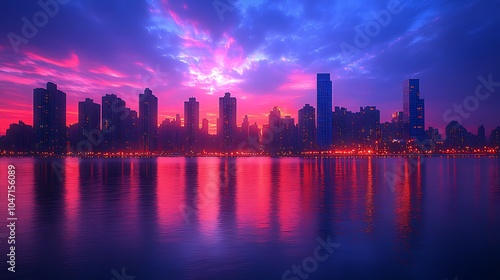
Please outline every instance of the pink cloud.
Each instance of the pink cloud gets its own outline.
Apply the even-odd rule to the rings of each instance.
[[[39,61],[61,67],[68,68],[75,68],[79,66],[80,62],[78,56],[73,52],[71,53],[69,58],[66,59],[61,61],[45,57],[41,55],[30,52],[24,52],[24,53],[30,60],[35,61]]]

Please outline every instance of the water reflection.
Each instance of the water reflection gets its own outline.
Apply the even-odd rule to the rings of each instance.
[[[367,157],[322,159],[222,158],[96,159],[64,159],[56,160],[28,159],[19,161],[20,181],[26,182],[19,207],[26,223],[20,226],[20,235],[30,247],[23,264],[28,269],[22,276],[50,275],[55,279],[110,279],[110,269],[125,267],[140,279],[159,278],[195,279],[218,278],[255,279],[267,274],[279,279],[284,270],[310,256],[318,236],[330,236],[343,247],[317,273],[317,279],[326,279],[333,275],[343,278],[369,279],[385,277],[393,270],[402,278],[447,278],[450,273],[472,275],[471,271],[460,270],[465,260],[473,267],[487,266],[481,273],[486,274],[494,259],[492,248],[500,246],[500,165],[498,159],[412,158],[383,158]],[[385,175],[388,170],[395,173],[394,189],[390,187]],[[471,238],[475,245],[455,246]],[[462,253],[479,257],[472,261]],[[54,266],[54,262],[64,265],[64,269]],[[431,261],[427,259],[428,255],[437,256]],[[76,278],[72,271],[80,271]]]

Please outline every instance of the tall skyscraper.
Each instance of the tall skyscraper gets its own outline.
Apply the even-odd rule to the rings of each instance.
[[[266,136],[267,142],[268,142],[265,148],[269,153],[274,154],[278,153],[282,144],[283,138],[283,133],[282,135],[283,128],[281,115],[281,111],[279,107],[275,106],[269,114],[268,121],[268,126],[265,127],[263,132]]]
[[[327,150],[331,148],[333,143],[333,139],[332,98],[332,82],[330,79],[330,73],[317,73],[317,116],[316,120],[317,122],[317,140],[318,148],[322,150]]]
[[[500,127],[496,127],[491,133],[490,136],[490,143],[492,147],[500,148]]]
[[[316,142],[316,129],[315,108],[307,104],[303,108],[298,111],[298,130],[299,148],[302,150],[310,150],[314,149]]]
[[[158,149],[158,99],[152,92],[149,88],[144,89],[144,94],[139,94],[139,119],[141,135],[141,143],[143,152],[156,152]]]
[[[128,111],[126,109],[126,105],[125,101],[118,97],[114,94],[107,94],[102,97],[102,125],[103,141],[102,150],[108,152],[115,152],[121,150],[123,143],[123,135],[122,133],[124,124],[123,121],[127,116]]]
[[[100,105],[96,103],[90,98],[86,98],[84,102],[79,102],[78,107],[78,140],[80,141],[89,139],[89,137],[93,137],[95,133],[89,133],[94,130],[94,132],[100,130],[100,123],[101,109]]]
[[[478,127],[478,146],[482,148],[483,147],[486,145],[486,136],[485,129],[484,125],[482,125]]]
[[[209,124],[208,119],[204,118],[203,118],[202,122],[201,133],[203,135],[208,135],[209,133]]]
[[[404,82],[403,105],[403,117],[405,122],[409,124],[409,128],[408,135],[409,138],[422,140],[425,136],[425,116],[424,99],[420,99],[419,79],[409,79]]]
[[[219,107],[218,130],[218,136],[221,142],[222,148],[225,152],[231,151],[235,148],[234,145],[234,140],[237,134],[237,130],[236,115],[237,107],[236,98],[231,96],[229,92],[227,92],[224,97],[219,97]]]
[[[42,88],[38,88],[34,89],[33,109],[35,138],[35,146],[37,151],[44,152],[63,153],[66,149],[66,94],[58,89],[56,84],[49,82],[48,81],[46,89]]]
[[[192,97],[193,98],[189,98],[189,101],[184,102],[184,122],[186,142],[186,149],[191,152],[197,145],[198,138],[199,132],[199,102],[196,101],[196,98]]]
[[[367,106],[365,107],[360,107],[361,123],[361,135],[364,142],[373,144],[375,141],[379,140],[380,136],[380,111],[374,106]]]
[[[136,151],[140,150],[140,135],[139,126],[138,115],[137,111],[126,108],[125,111],[125,118],[124,118],[121,132],[122,146],[124,150],[129,151]]]

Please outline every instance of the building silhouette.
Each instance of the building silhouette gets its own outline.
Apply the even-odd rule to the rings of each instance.
[[[333,115],[333,131],[334,135],[333,139],[336,147],[342,147],[347,148],[354,144],[354,125],[355,127],[354,118],[354,114],[346,108],[336,106]]]
[[[421,99],[420,96],[419,79],[409,79],[404,81],[403,89],[403,107],[404,121],[408,123],[409,126],[408,137],[412,139],[417,139],[421,140],[425,138],[425,116],[424,99]]]
[[[316,116],[315,108],[309,105],[310,104],[306,104],[303,108],[298,111],[298,148],[303,151],[310,151],[315,149],[316,141],[316,123],[315,114]]]
[[[6,135],[1,137],[0,141],[2,150],[17,152],[31,152],[34,146],[34,131],[32,126],[28,125],[21,121],[17,123],[10,124],[9,128],[6,131]]]
[[[78,141],[93,140],[90,142],[97,143],[100,139],[95,139],[96,136],[99,136],[98,133],[100,131],[101,113],[101,106],[93,101],[92,99],[86,98],[84,102],[79,102],[78,107]],[[90,139],[90,137],[94,137],[94,139]]]
[[[161,124],[159,128],[159,146],[161,151],[169,153],[178,153],[182,152],[185,141],[184,140],[184,133],[183,128],[181,125],[181,119],[178,113],[174,119],[165,119]]]
[[[35,147],[38,152],[47,152],[59,154],[66,152],[66,94],[58,89],[56,84],[48,82],[46,88],[38,88],[34,89],[33,109],[35,140]]]
[[[500,147],[500,127],[498,127],[493,130],[492,131],[490,135],[490,142],[492,147],[496,147],[496,148]]]
[[[235,97],[231,97],[230,93],[228,91],[224,96],[219,98],[219,115],[217,127],[219,142],[220,140],[222,151],[225,152],[229,152],[234,150],[235,146],[234,140],[237,135],[237,125],[236,121],[237,109],[237,102]]]
[[[365,107],[360,107],[361,129],[359,133],[361,138],[359,139],[366,144],[371,144],[379,140],[380,140],[380,111],[374,106],[367,106]]]
[[[139,151],[141,146],[140,139],[140,134],[138,114],[136,110],[132,110],[129,108],[125,108],[125,117],[123,121],[123,125],[121,127],[121,139],[124,141],[122,145],[122,150],[131,152],[132,151]]]
[[[330,149],[333,143],[333,135],[332,102],[332,82],[330,79],[330,74],[324,73],[318,73],[317,76],[317,119],[316,117],[317,125],[317,142],[319,150],[326,150]]]
[[[144,152],[154,152],[158,150],[158,99],[152,92],[149,88],[144,89],[144,94],[139,94],[139,124],[141,136],[141,150]]]
[[[122,145],[123,137],[124,125],[123,120],[127,117],[126,102],[114,94],[107,94],[102,97],[102,129],[103,141],[101,150],[107,152],[116,152],[120,150]]]
[[[185,130],[186,152],[193,152],[196,148],[198,143],[199,129],[199,102],[196,101],[196,98],[192,97],[193,98],[189,98],[189,101],[184,102],[184,124]]]
[[[484,147],[486,144],[486,134],[484,125],[482,125],[478,127],[478,133],[477,138],[478,136],[478,142],[477,140],[478,147]]]

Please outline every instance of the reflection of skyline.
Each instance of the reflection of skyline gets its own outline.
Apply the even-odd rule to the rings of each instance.
[[[351,158],[330,159],[214,158],[179,158],[94,160],[69,158],[58,161],[59,167],[48,160],[25,159],[19,162],[21,169],[34,168],[34,173],[27,173],[24,182],[34,182],[31,197],[27,188],[23,205],[27,221],[34,221],[20,228],[25,236],[37,235],[25,241],[34,252],[52,250],[55,258],[68,258],[66,262],[70,265],[84,261],[86,265],[109,262],[110,254],[116,263],[130,263],[137,256],[148,262],[161,258],[170,266],[154,265],[158,270],[182,273],[190,264],[205,267],[203,258],[197,259],[200,253],[215,262],[227,260],[228,255],[234,256],[234,263],[243,258],[260,254],[267,250],[290,257],[303,258],[317,237],[331,235],[336,242],[342,243],[341,263],[355,260],[365,265],[376,264],[384,258],[405,266],[419,260],[414,253],[427,243],[434,244],[439,237],[453,228],[460,233],[470,231],[459,227],[465,221],[492,229],[483,235],[492,243],[496,242],[495,228],[487,225],[498,223],[498,217],[492,209],[496,207],[498,184],[490,180],[499,178],[498,163],[492,164],[495,159],[474,159],[480,168],[475,168],[471,178],[464,177],[462,159],[428,158],[424,161],[387,158]],[[179,209],[181,203],[192,203],[193,211],[187,224]],[[387,185],[384,173],[392,169],[397,173],[394,191]],[[28,258],[27,262],[47,272],[48,260]],[[438,257],[445,259],[447,246],[436,245]],[[470,215],[455,217],[458,205],[462,209],[470,209]],[[443,225],[440,221],[446,216],[453,226]],[[55,166],[64,171],[62,176],[56,175]],[[448,203],[450,197],[459,203],[455,206]],[[436,205],[442,205],[444,211],[436,211]],[[492,179],[482,182],[479,178],[486,176]],[[84,256],[96,256],[91,260],[83,260]],[[480,206],[485,203],[492,204],[487,209]],[[477,185],[470,189],[465,187],[470,183]],[[89,272],[98,275],[100,268]],[[436,230],[435,234],[428,235],[429,230]],[[437,178],[443,174],[449,174],[442,179]],[[448,243],[457,241],[452,236]],[[485,188],[483,182],[492,186]],[[433,207],[427,205],[431,200]]]
[[[171,164],[162,164],[163,159],[151,159],[141,163],[138,159],[100,161],[68,159],[59,162],[72,173],[76,172],[77,176],[52,176],[42,176],[41,172],[50,171],[53,167],[48,163],[40,167],[36,174],[40,186],[48,184],[57,193],[64,199],[59,204],[64,207],[64,220],[74,223],[86,215],[93,215],[93,211],[83,213],[82,208],[87,204],[95,204],[100,209],[111,208],[115,210],[102,212],[107,222],[113,223],[113,215],[122,212],[131,214],[131,222],[139,220],[157,223],[160,231],[163,223],[168,226],[192,226],[214,232],[217,228],[261,231],[267,229],[285,233],[281,238],[300,229],[302,224],[322,224],[325,231],[332,230],[323,226],[332,223],[331,216],[338,216],[333,222],[345,219],[355,219],[365,217],[368,233],[373,231],[373,224],[379,212],[376,207],[385,199],[379,191],[387,192],[384,180],[378,177],[374,178],[373,159],[314,159],[299,161],[290,158],[285,166],[276,159],[267,159],[264,165],[252,164],[250,160],[243,158],[232,159],[216,158],[178,158]],[[422,179],[420,174],[422,167],[418,167],[413,174],[409,173],[410,164],[406,162],[402,167],[402,173],[395,189],[395,213],[399,230],[404,238],[411,229],[411,223],[414,211],[420,212],[417,201],[422,200]],[[186,225],[177,205],[184,202],[194,209],[190,217],[190,223]],[[315,208],[320,210],[317,223],[311,214]],[[169,176],[169,171],[181,175],[184,180],[178,181],[177,176]],[[49,216],[54,209],[43,207]],[[43,189],[39,189],[41,198]],[[258,176],[248,176],[254,173]]]

